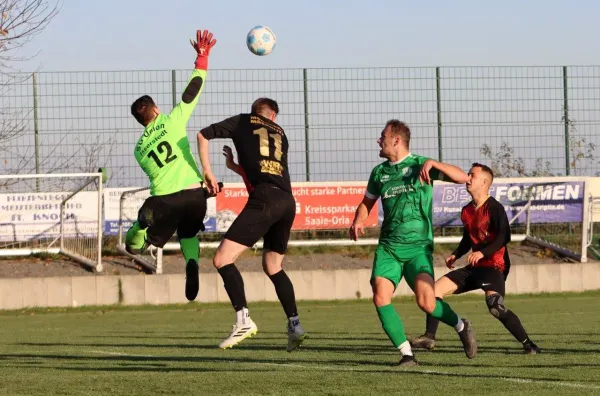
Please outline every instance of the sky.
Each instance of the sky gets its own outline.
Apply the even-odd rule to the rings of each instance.
[[[363,1],[349,0],[260,1],[134,0],[62,0],[61,11],[48,27],[25,48],[23,55],[37,54],[36,58],[19,66],[24,71],[66,71],[186,69],[192,66],[195,55],[188,41],[198,29],[210,29],[219,41],[211,54],[209,67],[219,69],[376,67],[418,66],[585,65],[600,65],[600,26],[596,20],[600,12],[600,2],[592,0],[507,0],[494,2],[477,0],[379,0]],[[250,53],[245,44],[246,33],[255,25],[268,25],[277,35],[277,48],[269,56],[259,57]]]

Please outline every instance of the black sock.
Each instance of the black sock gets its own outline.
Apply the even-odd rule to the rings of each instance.
[[[283,269],[275,274],[269,276],[270,279],[275,287],[276,293],[284,310],[287,317],[290,318],[298,316],[297,310],[294,290],[292,282],[284,271]]]
[[[247,305],[244,288],[244,281],[237,267],[233,264],[228,264],[218,269],[218,271],[223,280],[225,289],[236,312],[244,308],[247,308]]]
[[[426,336],[431,339],[435,339],[439,323],[439,320],[435,318],[429,314],[427,314],[426,317],[426,327],[425,336]],[[442,301],[444,299],[437,297],[436,296],[436,300]]]
[[[514,336],[516,340],[523,344],[530,342],[527,334],[521,323],[519,318],[511,310],[507,309],[505,313],[499,318],[498,318],[510,333]]]

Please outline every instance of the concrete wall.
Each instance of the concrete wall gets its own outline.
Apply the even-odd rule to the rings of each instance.
[[[109,305],[118,303],[121,292],[123,305],[186,303],[184,292],[185,274],[163,275],[95,276],[42,278],[14,278],[0,279],[0,309],[19,309],[27,307],[74,307],[88,305]],[[508,293],[527,293],[581,291],[600,289],[600,262],[578,263],[523,265],[514,265],[508,278],[506,288]],[[336,270],[292,271],[288,272],[299,300],[322,300],[368,298],[372,296],[369,283],[370,269]],[[271,281],[261,272],[247,272],[242,274],[245,282],[248,301],[278,301]],[[196,301],[201,302],[229,302],[220,277],[216,272],[200,275],[200,291]],[[404,280],[397,290],[396,295],[410,295],[411,291]],[[447,273],[447,268],[436,268],[436,277]]]

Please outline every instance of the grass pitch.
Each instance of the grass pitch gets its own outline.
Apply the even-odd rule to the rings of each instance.
[[[407,394],[412,395],[577,395],[600,394],[600,292],[525,296],[507,296],[506,305],[518,314],[533,340],[543,349],[543,355],[523,356],[519,345],[497,320],[489,314],[482,296],[476,295],[448,298],[458,314],[472,320],[479,343],[479,353],[473,361],[466,358],[454,331],[440,324],[437,350],[415,354],[421,366],[408,369],[394,367],[400,357],[381,329],[374,309],[369,301],[299,302],[301,320],[310,337],[300,351],[286,353],[285,319],[281,307],[274,303],[250,304],[251,313],[259,328],[258,334],[231,350],[222,351],[216,346],[230,331],[235,316],[229,304],[192,304],[158,307],[115,307],[10,311],[0,313],[0,395],[11,395],[339,395]],[[425,318],[411,298],[394,301],[409,335],[422,334]]]

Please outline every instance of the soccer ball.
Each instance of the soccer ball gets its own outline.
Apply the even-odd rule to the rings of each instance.
[[[246,40],[248,48],[252,53],[256,55],[261,56],[267,55],[272,52],[275,47],[276,43],[276,37],[272,30],[268,27],[264,26],[257,26],[252,29],[249,32]]]

